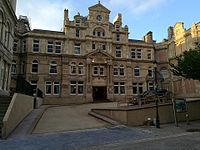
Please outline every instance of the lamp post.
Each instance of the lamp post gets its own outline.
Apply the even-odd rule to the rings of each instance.
[[[156,128],[160,128],[160,121],[159,116],[158,105],[158,101],[157,88],[157,83],[158,85],[157,78],[157,69],[156,62],[157,64],[156,60],[154,63],[155,65],[154,70],[154,74],[155,86],[156,100]]]

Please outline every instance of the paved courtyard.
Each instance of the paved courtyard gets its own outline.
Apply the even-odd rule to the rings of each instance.
[[[90,104],[71,106],[65,106],[49,107],[44,113],[42,117],[39,121],[33,133],[28,135],[24,133],[21,137],[19,133],[12,135],[6,140],[0,140],[0,150],[70,150],[134,150],[195,150],[200,150],[200,132],[186,132],[187,129],[200,129],[200,121],[191,122],[189,126],[185,123],[180,123],[178,128],[173,125],[175,124],[162,124],[160,129],[155,128],[155,126],[131,127],[120,125],[116,126],[112,126],[100,120],[94,118],[88,115],[88,111],[92,108],[101,107],[101,108],[110,107],[116,106],[116,103],[101,103],[97,104]],[[24,127],[22,125],[19,129]]]
[[[62,132],[41,134],[35,134],[24,137],[16,138],[10,138],[7,140],[0,140],[0,150],[54,150],[111,150],[148,150],[200,150],[200,133],[198,132],[193,133],[185,131],[185,125],[181,125],[180,127],[176,127],[172,124],[168,124],[166,125],[162,125],[160,129],[156,129],[155,127],[139,127],[135,128],[131,127],[121,126],[105,128],[91,129],[75,131]]]
[[[117,105],[117,103],[94,103],[92,104],[77,105],[69,106],[65,106],[49,107],[44,113],[34,130],[33,133],[44,133],[57,132],[66,131],[79,130],[95,128],[109,127],[111,125],[101,120],[95,118],[87,114],[91,110],[91,108],[104,108],[113,107]]]

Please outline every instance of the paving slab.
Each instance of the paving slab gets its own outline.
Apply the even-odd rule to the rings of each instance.
[[[28,135],[30,135],[32,131],[41,117],[42,115],[49,106],[48,105],[44,105],[40,107],[36,109],[35,109],[22,120],[22,121],[11,134],[8,138],[12,138],[25,137]]]
[[[81,105],[65,106],[49,107],[45,112],[38,123],[33,132],[35,134],[41,133],[58,132],[65,131],[80,130],[94,128],[110,127],[111,125],[110,124],[98,119],[93,117],[89,115],[88,114],[91,108],[103,108],[116,107],[117,103],[113,102],[115,103],[101,103],[85,104]]]

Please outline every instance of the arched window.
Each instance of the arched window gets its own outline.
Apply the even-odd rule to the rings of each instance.
[[[4,12],[0,11],[0,41],[2,41],[3,27],[3,13]]]
[[[93,34],[94,36],[103,37],[105,36],[105,32],[103,28],[97,27],[99,28],[95,28],[93,32]]]
[[[140,76],[140,69],[137,65],[134,69],[134,74],[136,77]]]
[[[77,63],[73,62],[70,64],[71,68],[71,74],[76,74],[77,70],[76,72],[76,64]]]
[[[83,63],[79,63],[78,68],[78,74],[83,75],[84,73],[84,67]]]
[[[33,60],[32,63],[32,73],[38,73],[38,61],[37,60]]]
[[[116,76],[118,75],[118,66],[116,64],[113,68],[113,75]]]
[[[55,62],[54,60],[50,62],[50,67],[49,65],[50,69],[49,67],[49,73],[52,74],[57,74],[57,65],[56,60]]]

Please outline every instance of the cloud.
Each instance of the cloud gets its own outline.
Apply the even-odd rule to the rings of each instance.
[[[154,9],[155,8],[159,7],[167,1],[168,0],[131,0],[124,2],[124,0],[110,0],[110,6],[113,10],[114,9],[117,7],[118,9],[121,8],[121,10],[125,11],[129,11],[130,12],[134,15],[138,15],[143,14],[149,11]]]
[[[49,30],[53,30],[60,31],[62,27],[63,19],[63,12],[65,8],[67,8],[71,10],[74,8],[72,6],[68,1],[64,0],[29,0],[27,3],[27,0],[20,0],[22,1],[18,1],[17,8],[17,15],[24,15],[29,17],[30,19],[32,29],[37,28]]]

